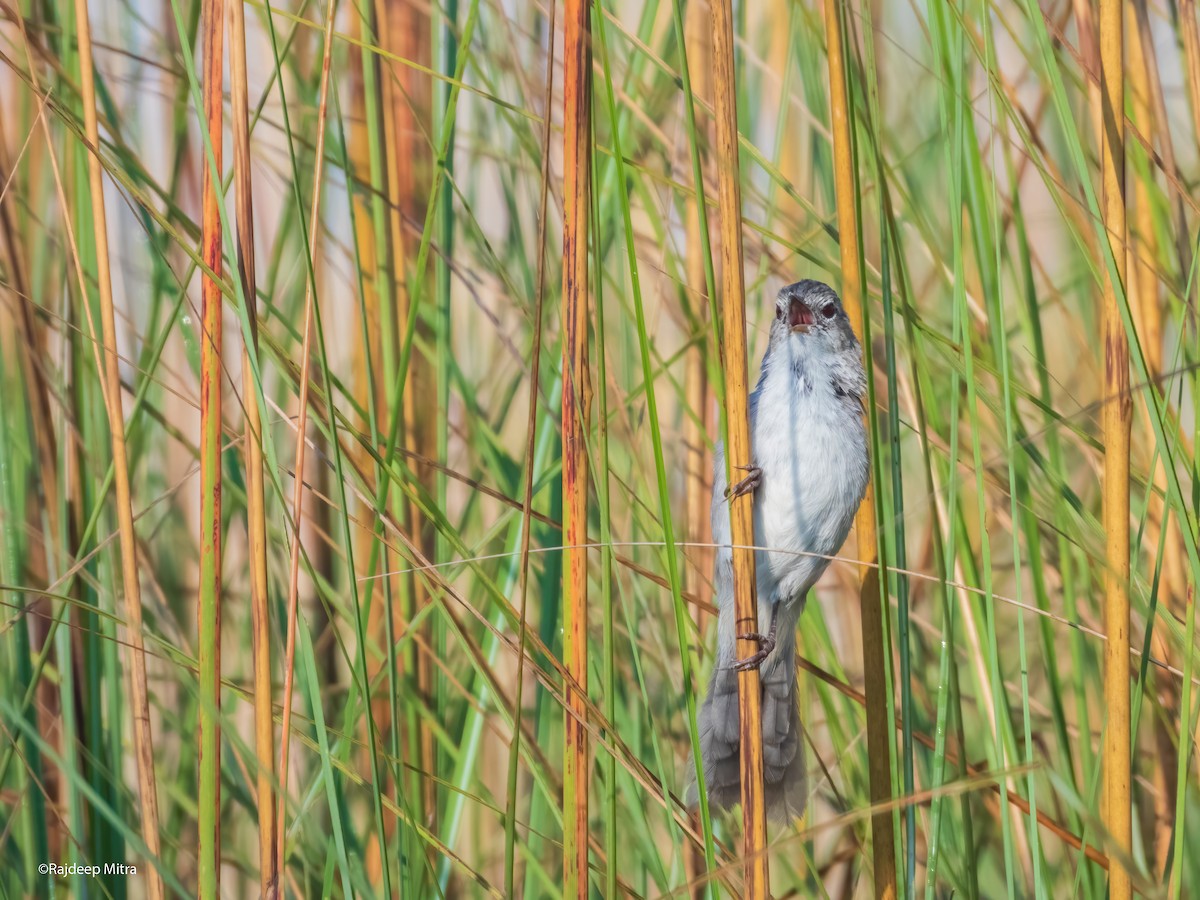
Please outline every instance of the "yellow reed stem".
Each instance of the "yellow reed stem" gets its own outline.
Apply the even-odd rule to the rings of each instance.
[[[115,320],[101,164],[90,24],[86,0],[75,0],[81,75],[81,94],[88,147],[87,162],[97,265],[97,285],[101,307],[104,361],[102,374],[114,467],[114,477],[126,620],[126,666],[131,688],[130,694],[143,839],[152,858],[161,853],[154,757],[145,661],[141,596],[132,505],[116,339]],[[146,865],[146,895],[153,900],[163,897],[163,886],[156,866]],[[79,284],[86,303],[86,284]]]
[[[753,462],[749,428],[743,250],[741,236],[741,209],[732,10],[730,0],[714,0],[712,5],[713,64],[722,277],[722,359],[725,375],[725,404],[727,420],[726,458],[730,473]],[[763,773],[760,676],[756,668],[738,672],[740,754],[746,898],[769,897],[769,877]],[[730,499],[730,509],[736,633],[758,632],[754,547],[752,516],[753,496],[747,493]],[[738,639],[738,657],[749,657],[759,648],[752,640]]]
[[[275,779],[273,710],[265,500],[261,415],[250,356],[258,353],[256,344],[243,345],[241,358],[242,398],[245,418],[244,445],[246,463],[248,562],[250,568],[255,736],[257,766],[255,787],[259,837],[260,891],[264,899],[274,897],[278,889],[277,858],[275,852],[277,820],[273,784]],[[253,196],[249,124],[249,109],[244,10],[241,1],[229,2],[230,71],[231,107],[236,197],[238,268],[252,334],[257,338],[256,276],[254,249]]]
[[[1129,578],[1129,457],[1132,408],[1129,380],[1129,346],[1118,304],[1119,285],[1105,277],[1103,295],[1105,398],[1102,413],[1104,441],[1103,520],[1106,536],[1106,559],[1104,617],[1106,633],[1104,679],[1106,722],[1104,746],[1104,822],[1116,846],[1128,853],[1131,847],[1130,765]],[[1123,13],[1121,0],[1102,0],[1100,7],[1100,41],[1102,106],[1101,161],[1102,201],[1106,228],[1116,267],[1116,277],[1125,282],[1125,268]],[[1129,873],[1119,864],[1110,868],[1110,900],[1126,900],[1132,895]]]
[[[887,653],[877,560],[877,543],[873,485],[869,485],[855,521],[859,558],[862,562],[860,593],[870,789],[871,804],[886,804],[891,798],[890,760],[892,735],[887,713],[886,672]],[[856,334],[863,343],[863,353],[871,352],[864,339],[864,309],[858,229],[857,183],[851,139],[841,20],[837,0],[823,0],[827,40],[837,210],[842,277],[842,300]],[[873,864],[876,898],[896,897],[895,833],[891,809],[883,808],[872,816]]]
[[[1186,80],[1193,119],[1195,137],[1200,140],[1200,25],[1197,20],[1197,10],[1195,0],[1180,0],[1178,12],[1179,27],[1182,34]]]
[[[1145,179],[1135,178],[1133,212],[1127,249],[1128,293],[1147,368],[1153,379],[1161,369],[1161,312],[1158,300],[1158,281],[1154,266],[1159,251],[1154,229],[1151,190],[1154,178],[1152,173]],[[1153,850],[1153,873],[1164,873],[1173,835],[1176,755],[1171,720],[1179,705],[1179,683],[1165,680],[1158,687],[1158,701],[1165,714],[1154,718],[1154,738],[1160,761],[1151,775],[1153,783],[1153,815],[1143,819],[1146,845]],[[1134,126],[1152,147],[1154,127],[1148,64],[1139,36],[1137,15],[1132,8],[1125,9],[1131,38],[1128,45],[1131,114]],[[1163,491],[1163,497],[1148,495],[1148,524],[1145,547],[1155,553],[1162,528],[1170,528],[1165,501],[1166,475],[1160,461],[1154,468],[1154,489]],[[1172,587],[1170,550],[1164,552],[1160,597],[1165,608],[1176,609],[1178,604]],[[1154,657],[1169,663],[1172,657],[1172,648],[1162,628],[1155,628],[1153,638]],[[1152,456],[1156,442],[1151,417],[1153,413],[1146,396],[1142,418],[1148,456]]]

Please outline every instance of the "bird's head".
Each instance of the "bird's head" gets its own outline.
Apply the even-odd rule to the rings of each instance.
[[[813,353],[835,353],[858,345],[846,313],[836,292],[826,284],[813,280],[805,280],[782,287],[776,299],[776,315],[770,333],[770,350],[786,347],[805,355]]]

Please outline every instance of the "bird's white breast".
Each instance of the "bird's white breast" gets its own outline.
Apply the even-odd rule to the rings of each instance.
[[[866,435],[858,404],[835,390],[828,368],[818,360],[789,357],[786,346],[772,362],[756,390],[751,434],[754,459],[762,471],[762,481],[755,493],[754,515],[756,544],[780,552],[758,551],[759,597],[769,603],[798,601],[828,566],[828,556],[838,552],[848,533],[868,478]]]
[[[757,590],[760,631],[768,631],[773,606],[783,604],[785,628],[800,614],[800,602],[844,542],[869,479],[869,463],[866,434],[859,402],[845,390],[835,389],[834,374],[861,371],[857,356],[847,360],[805,352],[805,346],[792,341],[765,357],[763,374],[749,402],[752,459],[761,470],[761,481],[754,492],[754,522],[756,553]],[[718,545],[716,573],[717,598],[722,610],[733,601],[729,511],[724,496],[726,484],[723,445],[716,445],[712,521],[713,541]],[[720,619],[728,633],[721,645],[723,653],[732,653],[734,625],[730,615]]]

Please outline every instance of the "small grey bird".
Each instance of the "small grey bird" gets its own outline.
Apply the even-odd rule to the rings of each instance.
[[[776,298],[776,313],[756,388],[749,398],[749,422],[753,460],[744,479],[727,489],[723,445],[716,446],[711,520],[714,543],[718,545],[715,580],[719,612],[717,653],[709,688],[700,713],[699,734],[709,800],[720,809],[740,802],[739,727],[737,670],[756,666],[761,669],[764,778],[769,818],[784,823],[803,813],[806,797],[804,753],[796,694],[795,629],[809,590],[844,543],[869,479],[868,441],[862,416],[866,385],[860,346],[837,294],[826,284],[808,280],[785,286]],[[745,660],[736,659],[735,618],[728,497],[754,492],[753,525],[757,549],[755,553],[759,631],[745,636],[758,642],[761,650]]]

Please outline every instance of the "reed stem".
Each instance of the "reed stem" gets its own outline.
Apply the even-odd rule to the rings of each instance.
[[[273,701],[271,674],[271,650],[267,560],[267,542],[261,418],[251,354],[257,355],[257,314],[253,206],[253,188],[244,8],[240,0],[230,0],[229,11],[231,111],[236,189],[237,263],[254,344],[243,343],[241,361],[246,479],[248,562],[250,571],[256,768],[255,790],[259,840],[260,888],[262,898],[274,897],[278,890],[276,810],[273,786],[275,779]]]
[[[129,680],[143,838],[151,856],[157,858],[161,852],[154,751],[145,660],[140,579],[137,562],[137,539],[134,527],[124,413],[117,353],[115,318],[102,174],[90,23],[86,0],[75,0],[85,132],[89,146],[87,165],[97,269],[96,274],[100,301],[104,356],[103,391],[109,420],[126,621],[126,667]],[[155,864],[146,866],[146,895],[153,900],[163,897],[163,884]],[[79,284],[86,303],[86,284]],[[88,314],[89,327],[94,319]]]
[[[564,868],[564,897],[588,897],[588,801],[589,743],[585,722],[587,702],[587,621],[588,584],[587,535],[589,470],[586,435],[590,414],[591,389],[588,371],[588,232],[591,172],[591,82],[592,56],[589,0],[566,0],[564,23],[564,208],[562,309],[564,389],[562,395],[562,483],[564,510],[564,661],[566,666],[563,794]]]
[[[1103,521],[1106,537],[1104,686],[1107,721],[1104,744],[1104,822],[1115,845],[1128,853],[1132,845],[1129,633],[1130,617],[1128,587],[1130,571],[1130,540],[1129,459],[1132,411],[1129,344],[1118,301],[1126,278],[1124,138],[1123,5],[1119,0],[1102,0],[1100,11],[1100,39],[1102,114],[1101,153],[1102,209],[1115,266],[1111,277],[1104,278],[1103,297],[1105,402],[1101,411],[1104,438]],[[1110,867],[1109,894],[1111,900],[1127,900],[1131,895],[1131,877],[1122,864]]]
[[[878,561],[874,487],[869,484],[855,521],[858,556],[861,562],[860,602],[866,706],[870,796],[873,805],[886,804],[892,797],[891,769],[892,733],[888,715],[886,666],[888,657]],[[842,279],[842,301],[867,356],[871,348],[866,339],[859,232],[859,208],[854,148],[852,142],[841,17],[838,0],[824,0],[833,141],[835,184]],[[894,811],[884,806],[872,816],[874,889],[877,898],[895,898],[897,890]],[[870,426],[870,411],[864,411]]]
[[[220,895],[220,735],[221,533],[222,299],[220,281],[222,270],[222,234],[217,192],[222,190],[223,102],[224,0],[204,0],[202,8],[203,74],[201,81],[205,116],[212,146],[213,164],[203,166],[202,201],[202,258],[208,270],[202,278],[201,417],[200,463],[201,471],[200,571],[198,613],[199,657],[199,685],[198,892],[202,900],[214,900]]]
[[[741,230],[741,200],[734,53],[734,27],[730,0],[713,0],[712,7],[714,93],[722,271],[722,361],[725,383],[727,477],[753,462],[749,431],[744,272]],[[763,766],[760,677],[756,668],[739,671],[738,688],[745,897],[764,898],[769,897],[769,859],[766,852],[767,842]],[[742,494],[729,500],[731,530],[736,634],[759,632],[756,592],[752,494]],[[748,657],[759,649],[753,640],[738,639],[738,657]]]

